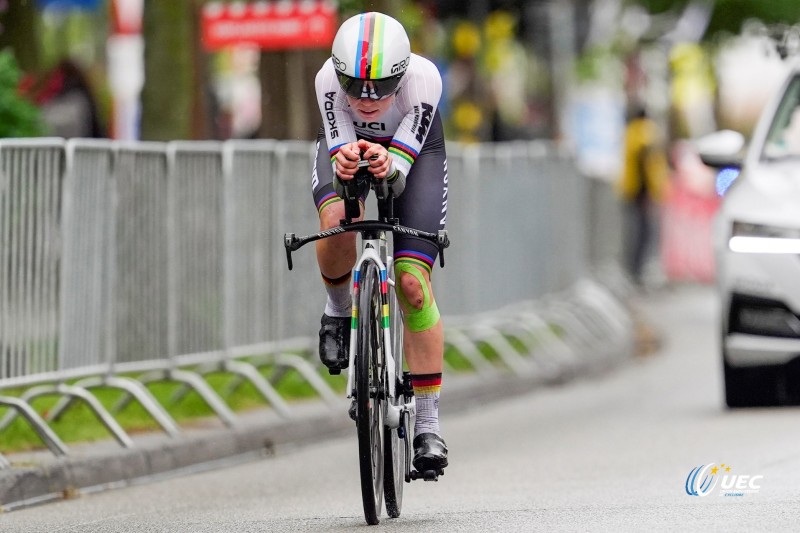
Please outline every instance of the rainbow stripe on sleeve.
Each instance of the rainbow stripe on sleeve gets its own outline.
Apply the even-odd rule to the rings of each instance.
[[[402,158],[408,162],[409,164],[413,164],[419,153],[411,147],[395,139],[393,139],[388,150],[389,152]]]
[[[335,162],[335,158],[341,148],[346,143],[342,143],[342,144],[333,147],[333,148],[329,149],[329,153],[331,161],[333,164]]]

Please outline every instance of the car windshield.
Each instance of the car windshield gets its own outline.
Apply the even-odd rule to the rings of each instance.
[[[800,76],[795,76],[788,87],[779,106],[768,133],[764,147],[762,157],[771,160],[800,157]]]

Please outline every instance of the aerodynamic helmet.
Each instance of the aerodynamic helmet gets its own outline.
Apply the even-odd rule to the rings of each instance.
[[[341,25],[334,39],[332,47],[332,58],[342,89],[350,96],[357,98],[383,99],[394,94],[410,62],[410,43],[404,28],[396,19],[378,12],[368,12],[351,17]]]

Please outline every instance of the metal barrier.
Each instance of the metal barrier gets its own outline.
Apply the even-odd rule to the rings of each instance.
[[[0,337],[0,380],[11,380],[32,374],[55,372],[63,368],[58,359],[57,346],[59,319],[58,307],[59,303],[60,210],[64,164],[64,154],[61,143],[57,140],[43,139],[35,142],[7,141],[0,143]]]
[[[560,154],[552,144],[520,142],[471,146],[450,152],[448,160],[451,187],[448,202],[448,229],[452,244],[445,254],[451,266],[447,272],[436,276],[436,295],[443,308],[454,314],[475,313],[501,307],[511,302],[536,298],[565,288],[588,273],[586,242],[587,218],[586,179],[581,177],[570,160]],[[495,283],[498,278],[509,282]]]
[[[318,224],[310,193],[314,145],[306,142],[247,141],[148,143],[49,139],[0,141],[0,389],[26,387],[21,396],[0,396],[0,405],[7,408],[0,430],[21,415],[56,455],[68,450],[29,404],[43,394],[62,397],[47,417],[55,420],[77,399],[86,403],[123,447],[135,444],[110,414],[136,399],[170,436],[181,430],[145,385],[165,379],[183,384],[171,400],[177,403],[190,389],[200,395],[225,424],[234,426],[237,417],[203,377],[214,372],[233,374],[227,393],[249,381],[278,414],[289,418],[291,410],[259,368],[265,365],[297,371],[327,401],[335,404],[336,396],[315,369],[314,340],[324,297],[312,248],[300,251],[293,272],[287,271],[282,239],[283,232],[312,233]],[[446,342],[457,349],[479,373],[498,372],[498,366],[485,358],[479,346],[488,345],[505,369],[550,379],[575,367],[586,350],[602,361],[625,352],[629,325],[614,290],[585,281],[595,266],[614,256],[622,233],[597,223],[596,215],[607,216],[617,208],[606,187],[580,176],[571,160],[549,143],[515,143],[449,147],[447,214],[452,246],[446,251],[447,271],[434,273],[437,298],[445,316]],[[99,387],[126,391],[115,408],[106,411],[90,391]],[[615,280],[617,292],[625,289],[610,266],[597,279]],[[517,347],[521,342],[533,356],[527,357]]]

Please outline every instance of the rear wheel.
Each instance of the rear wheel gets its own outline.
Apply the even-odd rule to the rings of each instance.
[[[384,441],[384,494],[388,516],[395,518],[399,517],[401,512],[406,463],[407,447],[406,439],[400,436],[401,428],[394,429],[386,427]],[[394,405],[401,406],[406,402],[403,393],[403,331],[402,318],[393,287],[389,287],[389,298],[390,325],[392,345],[392,354],[395,361],[395,375],[387,376],[387,380],[394,380],[396,388],[396,398],[393,402]],[[410,431],[408,427],[403,427],[404,432]]]
[[[384,429],[381,382],[381,376],[384,371],[382,343],[383,339],[380,328],[381,316],[380,282],[378,269],[374,264],[369,263],[362,269],[359,283],[357,345],[358,352],[355,359],[355,365],[357,428],[362,496],[365,518],[368,524],[378,524],[383,499]]]

